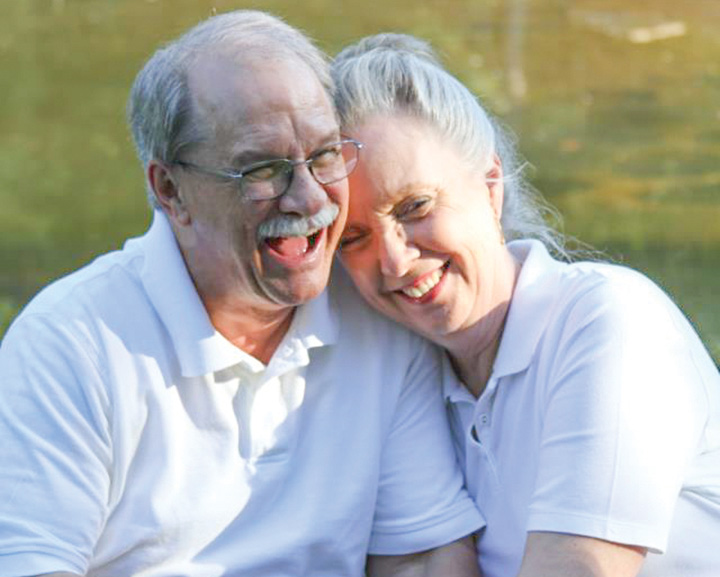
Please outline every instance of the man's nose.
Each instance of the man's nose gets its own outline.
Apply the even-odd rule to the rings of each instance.
[[[306,165],[300,164],[294,168],[292,180],[288,189],[280,199],[279,207],[282,212],[290,214],[295,214],[305,216],[312,216],[322,209],[329,201],[327,193],[323,186],[317,182]]]
[[[379,244],[379,258],[381,271],[384,276],[399,278],[403,276],[409,272],[412,262],[420,256],[420,251],[410,240],[404,227],[396,224],[386,229],[381,236]]]

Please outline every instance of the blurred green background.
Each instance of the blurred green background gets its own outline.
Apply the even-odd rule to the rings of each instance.
[[[447,64],[519,136],[521,150],[533,167],[530,174],[536,185],[564,215],[566,232],[651,276],[673,296],[695,324],[717,361],[720,357],[720,165],[720,3],[715,0],[392,0],[353,2],[338,0],[215,1],[205,0],[0,0],[0,336],[19,309],[41,286],[145,230],[149,222],[142,175],[125,125],[124,106],[133,77],[154,49],[213,12],[252,7],[272,11],[309,33],[330,54],[363,35],[383,31],[409,32],[430,39]]]

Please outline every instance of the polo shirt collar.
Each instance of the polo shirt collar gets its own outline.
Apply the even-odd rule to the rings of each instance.
[[[318,297],[297,308],[288,337],[306,349],[335,344],[339,333],[339,324],[338,311],[331,306],[327,288]]]
[[[297,367],[309,365],[310,359],[309,350],[313,348],[331,345],[337,342],[339,331],[338,311],[330,305],[327,288],[316,298],[296,308],[291,326],[273,355],[266,372],[267,377],[282,374]]]
[[[564,264],[553,259],[542,242],[536,240],[529,239],[514,241],[508,244],[508,248],[515,258],[523,264],[516,284],[498,352],[493,369],[493,376],[497,378],[523,371],[530,365],[536,349],[545,330],[558,294]]]
[[[143,285],[161,321],[167,329],[180,365],[181,374],[186,377],[195,377],[222,370],[237,364],[242,364],[252,372],[259,372],[265,369],[265,364],[235,346],[214,328],[189,274],[167,217],[160,211],[155,210],[151,227],[141,240],[145,257],[141,275]],[[291,326],[278,350],[292,350],[291,357],[295,363],[304,364],[301,349],[330,344],[336,341],[338,332],[337,314],[330,308],[326,290],[319,297],[297,309]]]

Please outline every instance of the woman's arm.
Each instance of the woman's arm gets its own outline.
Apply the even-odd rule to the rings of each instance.
[[[372,555],[367,558],[367,577],[480,577],[474,540],[472,535],[444,546],[425,552],[407,555],[396,555],[388,556]]]
[[[522,564],[518,577],[636,577],[644,561],[646,550],[642,548],[624,545],[593,538],[549,532],[529,532]]]

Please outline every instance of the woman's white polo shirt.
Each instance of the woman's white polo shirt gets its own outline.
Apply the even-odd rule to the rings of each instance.
[[[479,540],[478,556],[485,577],[517,575],[528,531],[545,531],[575,534],[644,547],[663,554],[649,554],[640,575],[649,577],[672,576],[715,577],[720,567],[720,375],[692,327],[668,297],[644,276],[623,267],[596,263],[565,264],[553,260],[538,241],[515,241],[508,246],[522,265],[491,379],[477,403],[465,388],[447,379],[446,394],[452,408],[454,430],[466,472],[468,488],[488,523]]]

